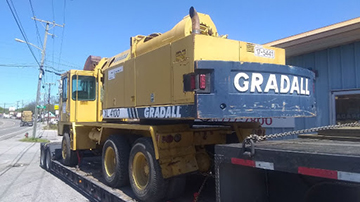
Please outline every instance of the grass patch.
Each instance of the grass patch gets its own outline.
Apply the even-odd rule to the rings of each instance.
[[[58,125],[57,124],[53,125],[55,124],[51,124],[49,125],[45,125],[43,128],[43,130],[57,130],[58,129]]]
[[[46,142],[44,143],[50,142],[50,141],[46,139],[36,138],[24,138],[19,141],[26,142],[40,142],[38,143]]]

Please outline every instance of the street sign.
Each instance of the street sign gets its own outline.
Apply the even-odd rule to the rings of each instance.
[[[59,105],[54,105],[54,110],[59,110]]]
[[[42,109],[46,109],[46,106],[38,105],[37,104],[37,108]]]

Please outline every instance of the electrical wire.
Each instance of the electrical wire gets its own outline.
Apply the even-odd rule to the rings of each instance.
[[[0,64],[0,67],[8,67],[23,68],[34,68],[38,67],[36,65],[28,64]],[[56,72],[57,73],[65,72],[67,70],[59,70],[55,68],[52,66],[45,65],[42,67],[46,68],[49,68]]]
[[[7,3],[9,8],[16,23],[26,43],[30,51],[36,62],[39,66],[40,68],[40,64],[39,62],[35,56],[35,55],[32,49],[28,43],[28,41],[26,35],[25,30],[23,30],[21,24],[20,19],[17,19],[16,14],[15,16],[16,10],[16,9],[12,2],[12,0],[10,0],[13,6],[13,9],[11,6],[9,2],[9,0],[6,0]]]
[[[54,63],[54,58],[55,42],[55,37],[56,37],[55,33],[56,29],[55,30],[54,28],[52,37],[53,41],[52,56],[52,64],[53,68],[55,66]],[[53,22],[55,22],[55,15],[54,4],[54,0],[52,0],[52,12]],[[51,77],[51,80],[53,80],[53,74]]]
[[[59,63],[55,62],[55,64],[68,67],[76,69],[80,68],[78,67],[80,66],[76,66],[67,64]]]
[[[40,45],[40,47],[42,43],[43,45],[42,41],[39,31],[36,21],[34,19],[35,28],[36,26],[37,38],[38,42]],[[33,1],[29,0],[30,7],[34,18],[36,18],[36,17],[33,7],[32,2]]]
[[[66,0],[64,0],[63,13],[63,26],[64,24],[62,31],[61,40],[60,47],[60,51],[58,64],[60,64],[60,62],[62,55],[63,42],[65,29],[65,25],[66,19],[65,15],[66,11],[65,13],[66,9]]]
[[[65,70],[60,70],[53,67],[55,66],[46,66],[46,67],[58,72],[65,72]]]
[[[82,65],[77,64],[63,59],[61,59],[61,62],[63,63],[57,63],[55,64],[64,65],[68,65],[69,67],[78,68],[82,66]],[[60,58],[56,57],[55,58],[60,60]]]

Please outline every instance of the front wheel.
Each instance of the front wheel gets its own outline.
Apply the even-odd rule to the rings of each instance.
[[[63,136],[62,143],[62,161],[64,165],[71,166],[75,166],[78,162],[78,160],[76,152],[71,150],[70,143],[70,137],[69,133],[65,132]]]
[[[132,148],[130,153],[129,164],[129,174],[130,182],[132,189],[137,197],[142,201],[159,201],[165,198],[167,189],[165,181],[163,178],[160,166],[158,162],[155,157],[153,143],[150,138],[139,138],[135,143]]]

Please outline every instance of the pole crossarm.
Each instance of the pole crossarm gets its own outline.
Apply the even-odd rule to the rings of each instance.
[[[53,27],[52,28],[56,26],[63,27],[65,26],[65,24],[61,25],[57,24],[53,21],[54,22],[42,20],[35,17],[32,17],[32,19],[40,22],[53,25]]]

